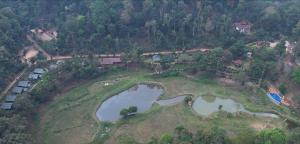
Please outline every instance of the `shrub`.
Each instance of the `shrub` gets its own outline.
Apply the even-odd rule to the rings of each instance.
[[[300,85],[300,69],[297,69],[293,71],[292,74],[292,79],[296,84]]]
[[[128,108],[128,112],[130,113],[134,113],[137,112],[138,108],[136,106],[132,106]]]
[[[286,94],[287,92],[286,85],[287,84],[283,83],[279,85],[279,90],[282,94]]]
[[[124,117],[125,119],[127,117],[129,113],[128,109],[125,108],[120,111],[120,115]]]

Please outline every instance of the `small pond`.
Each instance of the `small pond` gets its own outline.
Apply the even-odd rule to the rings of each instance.
[[[158,98],[163,92],[163,90],[161,87],[154,85],[149,85],[141,84],[133,87],[116,95],[111,97],[102,103],[100,107],[97,111],[96,114],[97,118],[101,121],[116,121],[120,119],[121,118],[120,111],[125,108],[129,108],[131,106],[137,106],[138,110],[138,113],[144,112],[150,109],[152,105]]]
[[[208,116],[213,113],[221,110],[224,111],[231,113],[240,112],[244,112],[249,114],[258,116],[267,117],[278,118],[278,115],[270,113],[259,113],[247,111],[242,104],[236,102],[231,99],[224,99],[212,96],[204,96],[202,97],[198,97],[193,104],[193,106],[192,106],[195,111],[202,116]]]

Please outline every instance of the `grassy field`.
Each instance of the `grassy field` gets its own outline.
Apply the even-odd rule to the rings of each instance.
[[[181,104],[170,107],[162,107],[155,105],[147,112],[136,116],[128,120],[122,120],[115,124],[102,123],[98,121],[95,115],[97,109],[102,102],[111,96],[129,88],[136,84],[144,82],[154,82],[158,83],[164,87],[165,91],[161,99],[171,98],[183,94],[192,94],[196,96],[210,94],[222,97],[231,98],[243,103],[248,109],[254,110],[279,109],[268,102],[265,96],[259,95],[262,102],[255,105],[247,100],[248,93],[243,91],[235,91],[229,88],[220,85],[216,82],[205,78],[187,78],[182,76],[167,78],[155,78],[148,76],[146,71],[141,71],[137,72],[130,72],[114,73],[110,75],[96,79],[88,83],[81,85],[62,95],[56,96],[54,100],[48,105],[42,108],[36,125],[38,130],[36,135],[40,143],[49,144],[54,144],[67,143],[78,144],[94,142],[101,143],[107,140],[106,143],[117,143],[125,137],[133,137],[142,143],[148,140],[153,136],[159,136],[163,133],[168,132],[172,132],[177,125],[182,125],[195,132],[198,128],[209,128],[212,126],[217,125],[226,129],[229,135],[233,135],[250,128],[256,129],[252,125],[258,126],[281,127],[285,127],[280,119],[255,118],[248,115],[239,115],[229,119],[226,114],[215,114],[209,118],[203,119],[195,114],[191,109]],[[114,83],[109,86],[104,86],[103,81]]]

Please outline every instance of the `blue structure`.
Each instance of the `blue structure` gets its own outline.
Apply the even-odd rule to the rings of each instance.
[[[273,93],[267,93],[267,95],[272,101],[273,102],[278,105],[280,105],[282,101],[281,96],[279,94]]]

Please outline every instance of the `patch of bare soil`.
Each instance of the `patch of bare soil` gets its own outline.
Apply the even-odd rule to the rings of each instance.
[[[30,47],[26,52],[24,58],[28,60],[29,60],[35,57],[39,52],[32,47]]]
[[[267,125],[262,123],[252,123],[250,126],[256,130],[259,131],[263,130],[267,128]]]
[[[219,78],[218,81],[220,84],[228,86],[237,86],[238,84],[239,83],[231,79],[225,78]]]

